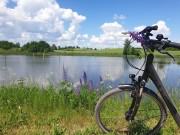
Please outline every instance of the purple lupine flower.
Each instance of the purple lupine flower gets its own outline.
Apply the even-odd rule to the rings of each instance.
[[[74,92],[77,97],[79,94],[78,87],[76,87],[75,89],[74,87]]]
[[[87,84],[87,76],[85,70],[83,76],[84,84]]]
[[[87,88],[88,92],[91,90],[91,86],[89,82],[87,85]]]
[[[100,84],[103,84],[104,83],[102,78],[99,74],[100,82]]]
[[[80,77],[80,84],[82,87],[82,81]]]
[[[99,74],[100,82],[104,81],[103,80],[102,78]]]
[[[63,77],[64,81],[67,81],[67,68],[66,70],[63,63]]]
[[[140,32],[129,32],[131,38],[136,41],[142,43],[144,42],[144,38],[138,33]]]
[[[88,86],[88,91],[93,90],[94,87],[93,84],[92,80],[89,82],[87,88]]]
[[[94,89],[94,85],[92,80],[90,81],[91,89],[93,90]]]

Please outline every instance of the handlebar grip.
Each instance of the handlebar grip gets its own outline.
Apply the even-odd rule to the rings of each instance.
[[[180,49],[180,43],[170,42],[168,42],[167,45],[167,47],[171,47],[175,48]]]
[[[155,25],[151,27],[151,30],[157,30],[159,28],[157,27],[159,26]]]
[[[143,30],[140,32],[139,31],[140,34],[149,33],[153,30],[157,30],[158,28],[158,26],[156,25],[152,26],[148,26]]]

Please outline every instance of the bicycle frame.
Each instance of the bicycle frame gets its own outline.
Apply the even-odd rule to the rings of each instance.
[[[142,80],[143,79],[147,82],[149,78],[150,78],[155,85],[156,87],[160,93],[170,112],[176,122],[179,127],[180,127],[180,116],[175,106],[167,92],[162,83],[155,69],[154,70],[153,62],[154,56],[153,54],[149,54],[147,57],[147,61],[145,66],[145,70],[142,76]]]

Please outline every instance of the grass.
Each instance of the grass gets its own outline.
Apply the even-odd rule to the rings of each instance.
[[[62,132],[66,132],[66,134],[73,134],[76,132],[86,130],[90,127],[94,128],[95,126],[93,115],[94,106],[97,101],[97,99],[95,91],[88,91],[80,90],[78,97],[74,91],[70,91],[65,88],[59,89],[52,87],[48,87],[44,89],[40,89],[39,87],[35,86],[13,85],[11,86],[2,86],[0,89],[0,134],[45,134],[57,134]]]
[[[85,49],[70,49],[60,50],[56,50],[53,52],[45,53],[44,55],[48,56],[51,55],[69,55],[74,56],[72,55],[79,56],[104,56],[117,57],[121,57],[125,56],[123,54],[123,48],[110,48],[108,49],[95,50]],[[0,54],[6,54],[11,55],[9,54],[20,55],[42,55],[42,53],[34,53],[26,52],[22,52],[20,48],[15,48],[7,50],[4,50],[0,48]],[[167,51],[171,54],[176,57],[179,57],[180,55],[180,51]],[[156,51],[154,52],[156,53],[154,53],[156,57],[167,57],[169,56],[160,53]],[[143,50],[141,50],[142,52],[143,55]]]
[[[58,50],[54,51],[58,54],[69,55],[80,55],[95,56],[123,56],[123,49],[121,48],[118,48],[114,49],[108,49],[96,50],[82,49],[68,50],[70,51],[66,50]]]
[[[73,87],[69,84],[63,82],[60,89],[55,87],[50,86],[45,88],[40,88],[36,85],[32,86],[25,85],[22,83],[14,85],[8,86],[1,86],[0,89],[0,134],[15,135],[13,134],[24,135],[24,134],[33,135],[35,134],[42,135],[40,134],[47,135],[51,134],[56,135],[83,135],[102,134],[101,130],[97,126],[94,116],[94,108],[97,101],[99,97],[96,91],[92,90],[88,90],[87,86],[83,85],[81,88],[80,86],[78,94],[75,90],[69,90]],[[180,130],[175,123],[170,115],[169,116],[167,122],[162,130],[161,134],[165,135],[168,134],[179,134]],[[178,99],[177,101],[177,96],[176,91],[173,90],[171,94],[174,100],[174,102],[178,104],[178,110],[180,110],[180,104]]]
[[[80,55],[93,56],[105,56],[120,57],[124,56],[123,53],[123,48],[110,48],[110,49],[94,50],[82,49],[66,50],[55,50],[56,55],[57,54],[66,55],[78,55],[82,56]],[[180,51],[167,51],[171,54],[176,57],[179,57],[180,55]],[[169,56],[160,53],[156,51],[155,50],[154,55],[157,57],[167,57]],[[141,53],[144,54],[143,50],[141,50]]]

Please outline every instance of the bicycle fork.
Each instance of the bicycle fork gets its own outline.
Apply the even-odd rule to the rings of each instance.
[[[133,84],[134,84],[136,89],[131,94],[132,102],[130,108],[129,106],[129,110],[125,112],[125,117],[127,121],[131,121],[134,120],[135,115],[137,114],[138,108],[139,108],[142,96],[142,93],[146,83],[146,81],[141,79],[141,75],[138,79],[138,82],[134,80],[136,79],[132,78],[135,76],[131,75],[130,76],[131,80],[132,79]]]

